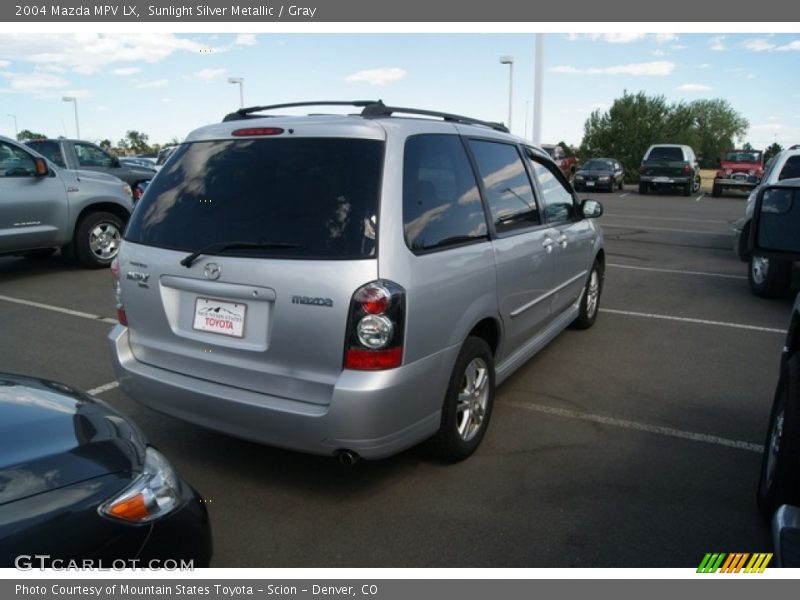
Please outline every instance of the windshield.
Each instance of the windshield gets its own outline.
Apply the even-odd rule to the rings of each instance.
[[[727,162],[743,162],[760,163],[762,154],[761,151],[730,151],[725,154],[724,160]]]
[[[225,253],[248,256],[292,258],[341,259],[364,258],[375,255],[378,205],[382,167],[383,142],[358,139],[294,138],[290,139],[249,139],[191,143],[182,145],[149,186],[133,215],[126,233],[126,239],[137,243],[190,252],[234,240],[239,246]]]
[[[610,171],[613,170],[612,164],[608,161],[599,159],[591,159],[584,164],[583,169],[584,170]]]

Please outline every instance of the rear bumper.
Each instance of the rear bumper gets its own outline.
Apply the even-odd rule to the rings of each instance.
[[[684,185],[693,183],[693,178],[689,176],[666,176],[644,175],[640,175],[640,183],[648,183],[658,185]]]
[[[131,350],[126,327],[118,325],[109,334],[113,363],[122,389],[134,400],[155,410],[204,427],[256,442],[315,454],[332,455],[339,450],[350,450],[365,458],[380,458],[395,454],[433,435],[439,428],[443,398],[459,348],[455,346],[410,364],[386,371],[342,371],[336,384],[329,405],[323,406],[227,386],[166,370],[137,361]]]
[[[740,179],[720,178],[715,178],[713,183],[716,185],[726,187],[733,187],[743,189],[752,189],[756,187],[758,183]]]

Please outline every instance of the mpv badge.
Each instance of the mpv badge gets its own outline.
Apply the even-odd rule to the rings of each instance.
[[[221,272],[220,266],[216,263],[208,263],[204,269],[204,274],[207,279],[211,280],[215,280],[219,279]]]

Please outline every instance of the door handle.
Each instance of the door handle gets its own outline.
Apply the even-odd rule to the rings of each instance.
[[[548,254],[552,253],[553,249],[553,247],[555,243],[553,239],[549,237],[545,237],[543,242],[542,245]]]

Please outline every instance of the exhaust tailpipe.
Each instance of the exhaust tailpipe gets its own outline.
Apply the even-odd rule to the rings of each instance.
[[[360,459],[359,455],[352,451],[348,450],[340,450],[335,455],[340,464],[345,465],[343,466],[351,467],[357,463]]]

